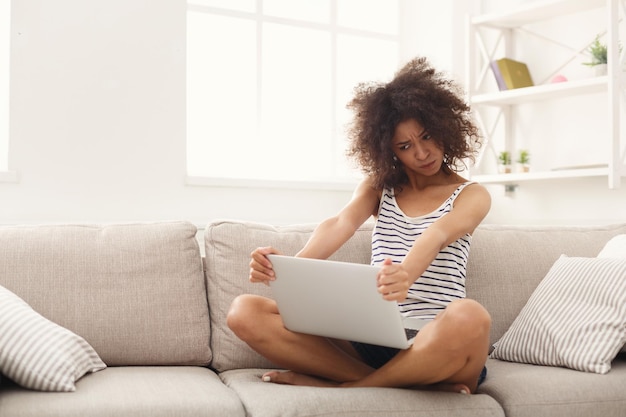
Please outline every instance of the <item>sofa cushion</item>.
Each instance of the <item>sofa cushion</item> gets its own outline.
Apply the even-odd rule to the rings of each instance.
[[[486,380],[479,388],[477,392],[490,395],[503,407],[507,417],[578,417],[605,416],[622,417],[626,408],[626,397],[623,390],[626,385],[626,359],[618,357],[614,362],[611,372],[605,375],[582,372],[560,367],[552,367],[506,362],[495,359],[488,359],[487,366],[489,372]]]
[[[0,283],[22,298],[44,317],[82,336],[98,353],[106,365],[146,365],[207,364],[210,360],[208,307],[201,258],[196,237],[197,227],[187,222],[150,223],[107,225],[52,225],[0,227]]]
[[[515,319],[538,284],[545,276],[556,260],[563,254],[572,257],[595,257],[612,237],[626,233],[626,224],[601,226],[528,226],[482,225],[477,228],[474,234],[467,269],[467,296],[477,300],[488,310],[492,317],[491,340],[492,344],[499,340]]]
[[[230,221],[216,221],[208,224],[205,230],[205,252],[207,268],[207,286],[212,329],[211,336],[211,345],[213,356],[212,366],[219,371],[238,368],[261,367],[269,368],[275,366],[252,350],[232,333],[226,324],[226,316],[231,303],[236,296],[246,293],[271,297],[271,289],[261,284],[253,284],[248,281],[250,254],[255,248],[263,246],[273,246],[286,255],[293,255],[303,247],[314,229],[315,225],[273,226],[257,223]],[[349,242],[330,258],[349,262],[369,263],[371,255],[371,224],[366,224],[356,232]]]
[[[100,370],[106,367],[92,347],[81,337],[41,316],[20,298],[0,285],[0,372],[26,388],[44,391],[75,391],[75,381],[87,373]]]
[[[604,374],[610,370],[611,362],[626,341],[626,260],[609,258],[570,258],[562,256],[553,266],[534,292],[510,328],[497,343],[491,357],[508,361],[567,367],[577,370]]]
[[[266,370],[259,369],[230,370],[219,375],[223,381],[238,394],[249,416],[279,417],[290,416],[341,417],[366,417],[370,416],[401,417],[475,417],[504,416],[503,410],[494,399],[486,395],[464,395],[456,393],[432,392],[395,388],[326,388],[280,385],[261,381],[261,376]]]
[[[245,410],[234,392],[224,385],[214,372],[204,367],[188,366],[139,366],[135,367],[111,367],[78,381],[76,385],[76,391],[70,394],[64,393],[45,393],[25,390],[7,383],[0,388],[0,415],[10,417],[16,416],[23,417],[111,417],[199,417],[242,417],[246,416]]]

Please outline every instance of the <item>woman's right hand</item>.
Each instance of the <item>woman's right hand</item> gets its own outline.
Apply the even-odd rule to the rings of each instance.
[[[258,247],[251,254],[249,281],[253,283],[263,283],[269,286],[269,282],[275,280],[275,274],[271,263],[267,257],[267,255],[272,254],[282,255],[277,249],[270,247]]]

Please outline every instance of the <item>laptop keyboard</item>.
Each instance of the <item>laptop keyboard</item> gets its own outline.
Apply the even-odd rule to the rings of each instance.
[[[415,329],[413,329],[405,328],[405,333],[408,341],[409,340],[410,340],[416,336],[419,330]]]

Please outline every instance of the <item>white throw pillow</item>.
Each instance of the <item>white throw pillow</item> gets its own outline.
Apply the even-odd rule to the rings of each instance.
[[[604,258],[580,258],[561,256],[537,287],[512,325],[497,343],[490,357],[507,361],[565,367],[582,371],[604,374],[610,370],[612,361],[626,341],[626,259]]]
[[[619,258],[626,259],[626,234],[623,234],[612,237],[614,238],[610,239],[598,255],[597,258]],[[626,345],[624,345],[621,350],[621,352],[626,352]]]
[[[617,258],[626,259],[626,234],[622,234],[614,237],[608,241],[597,257],[600,258]]]
[[[75,381],[87,373],[103,369],[107,367],[94,350],[83,338],[45,318],[36,312],[22,299],[4,287],[0,286],[0,373],[25,388],[43,391],[75,391]]]

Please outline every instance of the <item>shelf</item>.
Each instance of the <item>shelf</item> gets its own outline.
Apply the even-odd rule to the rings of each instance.
[[[471,22],[474,25],[478,25],[503,29],[519,27],[528,24],[561,16],[585,11],[602,7],[606,5],[606,0],[551,0],[553,1],[534,2],[510,11],[488,14],[474,18]]]
[[[472,180],[476,181],[482,184],[518,184],[524,182],[544,180],[557,179],[589,178],[592,177],[605,177],[609,175],[609,170],[607,166],[600,168],[576,169],[520,173],[485,175],[478,175],[472,176]]]
[[[606,92],[608,84],[608,76],[600,76],[581,80],[569,81],[515,89],[483,94],[478,95],[471,97],[471,103],[476,104],[500,106],[505,105],[521,104],[527,102],[586,94],[602,92]]]
[[[471,176],[476,181],[487,184],[504,184],[507,191],[515,190],[519,184],[535,181],[599,177],[606,178],[610,189],[619,188],[626,175],[626,157],[623,150],[626,145],[620,130],[624,130],[621,97],[626,84],[626,73],[620,70],[622,62],[618,60],[609,63],[608,75],[578,79],[557,83],[548,83],[530,87],[482,93],[474,90],[486,89],[485,80],[491,75],[489,67],[497,54],[515,57],[516,42],[521,32],[533,32],[532,24],[539,22],[547,23],[554,20],[545,34],[538,30],[536,37],[546,42],[551,42],[564,46],[559,37],[567,35],[554,30],[559,17],[578,14],[577,21],[582,22],[590,15],[596,21],[602,18],[598,12],[605,11],[606,42],[609,50],[615,52],[619,47],[623,29],[620,25],[626,13],[626,0],[539,0],[520,5],[516,8],[468,18],[467,86],[470,86],[468,100],[485,135],[485,143],[496,155],[502,150],[514,150],[519,148],[518,112],[514,111],[516,105],[526,105],[549,100],[568,100],[575,97],[594,100],[606,97],[605,105],[608,130],[606,164],[602,166],[578,166],[537,172]],[[569,64],[577,55],[572,48],[568,61],[560,57],[555,58]],[[542,108],[529,107],[534,116]],[[558,72],[561,64],[549,63]],[[558,106],[561,102],[554,101],[553,105]],[[479,111],[491,107],[489,112]],[[540,143],[533,136],[533,143]],[[588,97],[594,93],[598,97]]]

